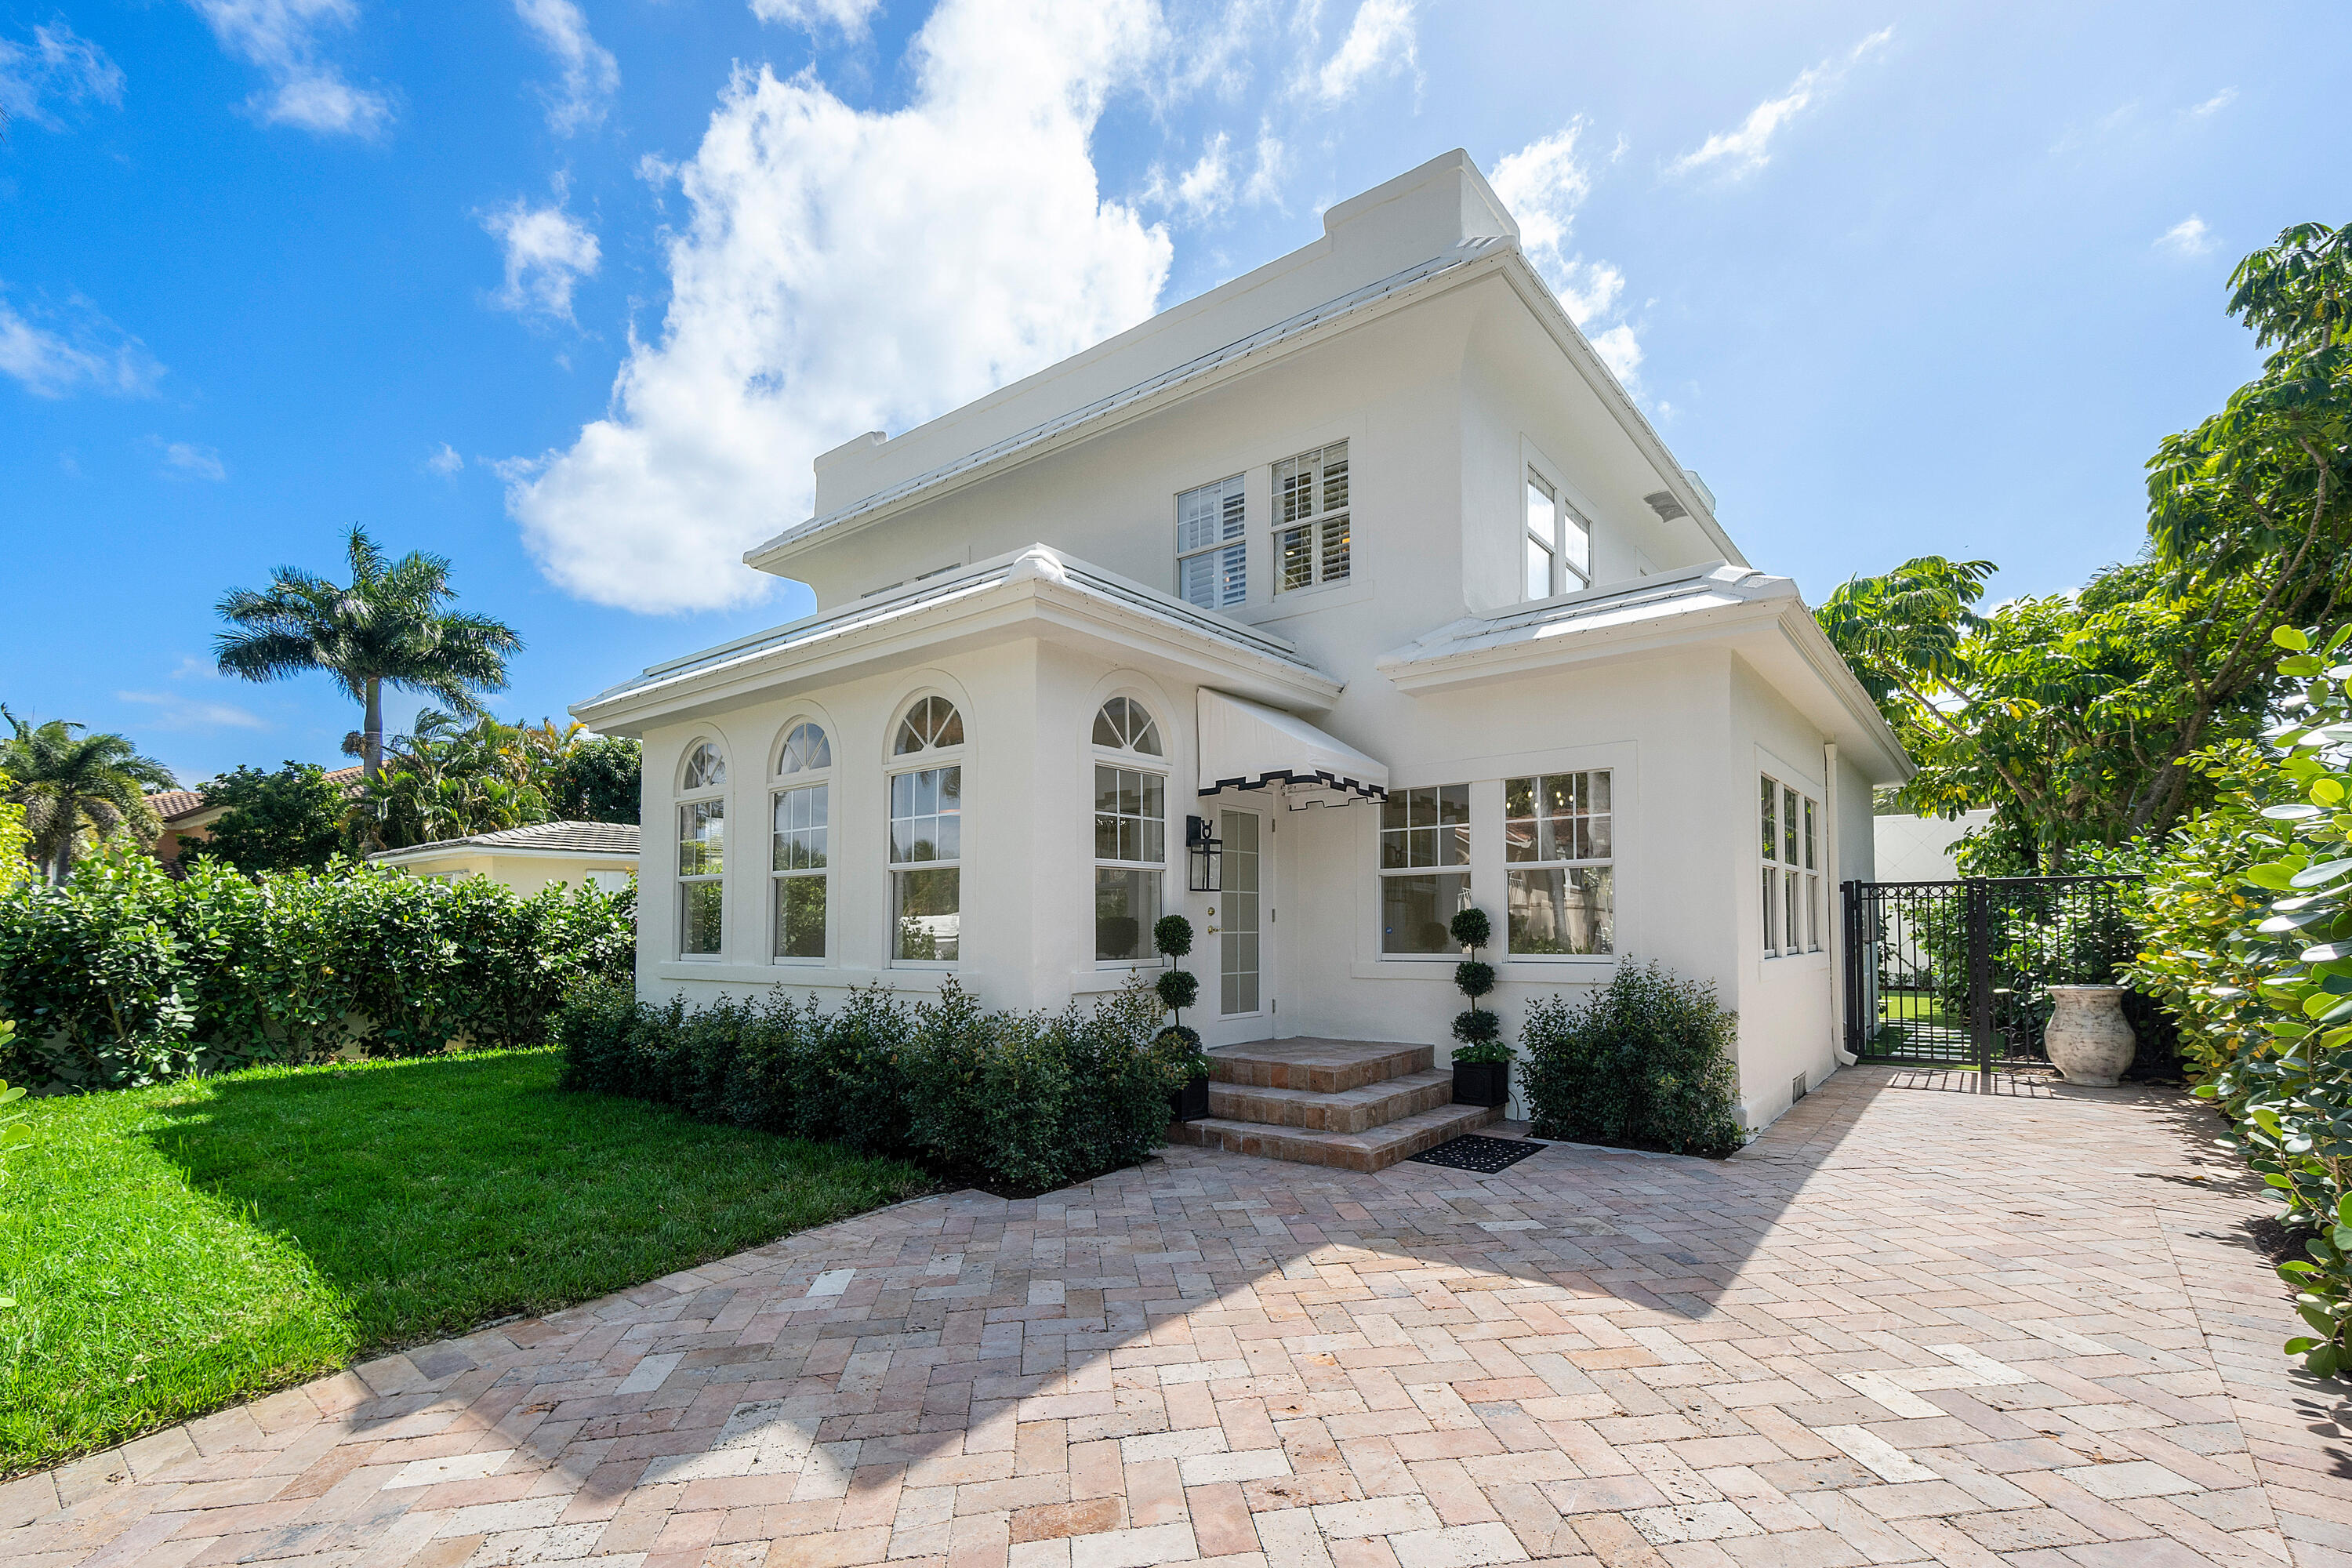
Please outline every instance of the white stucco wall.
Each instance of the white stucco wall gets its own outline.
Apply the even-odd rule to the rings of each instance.
[[[1988,807],[1948,819],[1906,815],[1885,815],[1873,817],[1873,834],[1878,870],[1875,879],[1898,882],[1951,880],[1960,876],[1952,849],[1969,833],[1990,824],[1993,813]]]

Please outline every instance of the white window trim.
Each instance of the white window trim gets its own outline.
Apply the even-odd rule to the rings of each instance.
[[[1267,463],[1269,540],[1268,596],[1273,599],[1344,585],[1359,576],[1358,563],[1361,540],[1354,522],[1359,497],[1358,441],[1352,435],[1340,435],[1316,446],[1287,452]],[[1281,491],[1274,474],[1284,464],[1307,458],[1316,458],[1318,471],[1313,497],[1316,509],[1305,521],[1285,521],[1281,515]],[[1344,508],[1333,513],[1323,510],[1322,457],[1332,446],[1348,445],[1348,500]],[[1283,535],[1303,528],[1311,532],[1309,580],[1291,587],[1284,584]],[[1326,574],[1324,531],[1333,521],[1345,522],[1348,532],[1348,570],[1337,577]]]
[[[1372,951],[1380,962],[1415,964],[1454,964],[1462,961],[1462,952],[1450,946],[1433,953],[1391,952],[1383,946],[1382,912],[1386,906],[1385,882],[1390,879],[1419,875],[1462,875],[1469,892],[1471,907],[1477,907],[1475,866],[1478,842],[1478,788],[1475,781],[1452,780],[1435,784],[1391,786],[1391,795],[1461,787],[1465,792],[1466,840],[1465,858],[1458,865],[1387,868],[1381,863],[1385,836],[1381,809],[1373,811],[1372,862],[1375,879],[1374,889]]]
[[[894,859],[893,832],[895,820],[891,813],[890,796],[896,776],[926,771],[965,766],[971,735],[971,716],[967,703],[945,691],[927,689],[908,694],[894,708],[885,739],[886,750],[891,752],[884,770],[883,806],[886,932],[885,963],[887,968],[932,972],[952,971],[961,967],[964,943],[960,923],[964,901],[960,874],[963,865],[964,796],[959,790],[959,853],[952,860],[902,862]],[[898,934],[897,876],[903,870],[951,869],[958,871],[958,958],[953,960],[903,959],[897,956]],[[894,753],[898,731],[912,709],[932,696],[950,703],[963,722],[964,740],[952,747],[935,747],[899,755]]]
[[[1243,592],[1238,597],[1196,607],[1223,611],[1239,607],[1251,602],[1250,533],[1248,520],[1252,510],[1247,469],[1178,491],[1174,499],[1177,532],[1176,538],[1174,596],[1187,603],[1183,583],[1186,562],[1205,557],[1221,557],[1230,551],[1240,550],[1242,558],[1241,574]],[[1188,551],[1182,547],[1182,499],[1200,490],[1229,486],[1237,487],[1241,513],[1239,531],[1223,534],[1210,543]]]
[[[1543,602],[1526,596],[1526,498],[1529,473],[1541,477],[1551,489],[1557,507],[1551,574],[1555,587],[1546,598],[1564,597],[1590,591],[1599,581],[1598,563],[1599,533],[1598,513],[1589,498],[1565,477],[1565,470],[1526,437],[1521,437],[1520,468],[1512,489],[1515,522],[1511,557],[1517,597],[1523,602]],[[1571,512],[1582,520],[1586,528],[1588,573],[1581,583],[1566,564],[1562,552],[1568,518]]]
[[[795,968],[824,967],[835,962],[835,905],[830,881],[835,860],[834,809],[838,797],[833,786],[840,758],[832,726],[814,714],[796,715],[783,726],[776,752],[776,766],[781,767],[782,752],[793,732],[803,725],[814,726],[825,737],[830,761],[826,766],[791,773],[773,772],[769,792],[769,955],[771,963]],[[813,870],[779,870],[774,864],[774,812],[780,798],[789,792],[817,787],[826,789],[825,867]],[[824,952],[816,957],[788,957],[776,951],[782,942],[781,890],[783,881],[814,879],[826,882]]]
[[[1759,951],[1765,962],[1822,956],[1828,951],[1827,922],[1832,918],[1823,901],[1829,826],[1820,786],[1805,777],[1801,771],[1778,764],[1769,754],[1759,754],[1758,773],[1748,798],[1748,832],[1756,850],[1758,874],[1752,884],[1758,900]],[[1784,935],[1789,906],[1788,878],[1797,879],[1798,902],[1807,926],[1799,943],[1772,941],[1777,930]],[[1799,797],[1799,862],[1792,865],[1780,858],[1787,843],[1786,799],[1791,790]],[[1764,854],[1761,784],[1768,780],[1775,785],[1773,855]],[[1813,862],[1810,869],[1802,863],[1805,842],[1801,815],[1809,804],[1814,819]],[[1771,891],[1767,904],[1768,879]]]
[[[1496,921],[1496,944],[1509,963],[1541,965],[1572,963],[1614,962],[1622,951],[1621,885],[1615,872],[1623,856],[1619,828],[1622,815],[1620,771],[1612,763],[1549,766],[1522,772],[1515,769],[1503,775],[1497,833],[1507,837],[1503,845],[1502,879],[1498,887],[1501,919]],[[1609,812],[1611,854],[1605,857],[1575,858],[1543,860],[1514,860],[1507,858],[1508,784],[1513,779],[1557,776],[1572,773],[1604,773],[1610,776],[1611,803]],[[1605,868],[1610,871],[1612,944],[1606,952],[1580,953],[1521,953],[1509,946],[1509,878],[1514,871]]]
[[[691,965],[726,963],[730,923],[726,911],[726,869],[732,837],[732,811],[730,797],[734,771],[725,747],[713,735],[696,735],[683,751],[675,773],[671,812],[674,909],[669,947],[675,961]],[[684,816],[686,808],[713,801],[722,805],[722,824],[719,870],[688,875],[683,870]],[[720,926],[718,950],[708,953],[688,953],[684,948],[687,887],[716,883],[720,889]],[[718,786],[688,791],[685,787],[685,775],[698,752],[707,745],[718,753],[726,776]]]

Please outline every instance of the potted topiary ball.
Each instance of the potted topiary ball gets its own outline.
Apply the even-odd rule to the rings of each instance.
[[[1175,1015],[1176,1021],[1154,1037],[1154,1048],[1167,1067],[1174,1085],[1171,1089],[1171,1120],[1181,1122],[1209,1116],[1209,1085],[1212,1063],[1202,1048],[1198,1033],[1181,1023],[1181,1009],[1195,1004],[1199,994],[1199,979],[1188,970],[1165,970],[1155,981],[1154,989],[1160,1002]],[[1181,915],[1167,915],[1156,921],[1152,932],[1155,948],[1163,955],[1173,960],[1191,952],[1193,929]]]
[[[1460,1044],[1452,1055],[1454,1103],[1486,1107],[1507,1105],[1509,1098],[1509,1068],[1515,1051],[1499,1038],[1499,1016],[1477,1005],[1478,999],[1493,992],[1496,978],[1494,967],[1477,958],[1475,953],[1491,941],[1491,923],[1486,912],[1474,907],[1456,912],[1448,929],[1454,941],[1473,955],[1457,965],[1454,983],[1472,1005],[1454,1018],[1451,1032]]]

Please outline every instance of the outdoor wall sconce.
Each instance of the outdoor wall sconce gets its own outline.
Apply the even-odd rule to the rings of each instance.
[[[1222,863],[1222,841],[1213,835],[1206,818],[1189,815],[1186,820],[1186,843],[1190,890],[1196,892],[1221,892]]]

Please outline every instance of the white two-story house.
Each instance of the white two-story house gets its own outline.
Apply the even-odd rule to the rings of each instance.
[[[1198,1026],[1210,1046],[1301,1036],[1439,1044],[1460,1006],[1446,921],[1466,903],[1489,912],[1506,1031],[1530,996],[1594,985],[1632,956],[1713,981],[1739,1016],[1740,1093],[1751,1125],[1774,1118],[1836,1064],[1835,886],[1872,872],[1871,787],[1907,776],[1903,752],[1785,579],[1758,572],[1525,258],[1511,216],[1458,151],[1328,210],[1320,240],[913,431],[868,434],[816,459],[815,511],[745,556],[814,589],[813,616],[656,667],[572,708],[589,726],[645,742],[639,988],[696,1000],[778,984],[824,996],[877,980],[919,992],[952,974],[992,1006],[1060,1007],[1153,970],[1152,921],[1182,911],[1200,933]]]

